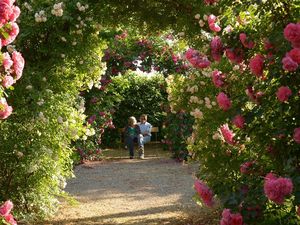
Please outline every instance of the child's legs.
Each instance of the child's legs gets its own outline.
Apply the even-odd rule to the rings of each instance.
[[[132,137],[127,137],[126,140],[126,144],[129,150],[129,153],[132,158],[134,155],[134,138]]]

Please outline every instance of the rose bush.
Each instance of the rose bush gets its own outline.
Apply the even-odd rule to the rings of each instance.
[[[287,224],[296,224],[299,219],[297,212],[300,200],[299,195],[299,123],[299,78],[298,57],[299,31],[297,3],[286,1],[277,2],[273,1],[263,1],[256,3],[249,1],[233,4],[226,1],[219,2],[202,10],[203,15],[197,17],[206,44],[197,47],[202,50],[194,57],[205,57],[212,62],[209,68],[200,68],[189,56],[191,50],[187,51],[187,58],[191,67],[188,77],[175,78],[168,82],[168,90],[171,107],[174,111],[185,110],[195,117],[195,123],[191,137],[187,141],[190,155],[200,162],[199,177],[219,198],[224,209],[220,224],[276,224],[283,221]],[[208,21],[208,25],[202,22],[201,16]]]

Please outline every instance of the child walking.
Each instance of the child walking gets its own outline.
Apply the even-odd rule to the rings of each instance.
[[[132,116],[128,120],[128,124],[125,128],[124,132],[125,142],[129,151],[130,159],[133,159],[134,157],[134,141],[137,141],[140,147],[142,145],[138,142],[140,142],[140,138],[141,132],[139,127],[137,124],[136,118]]]

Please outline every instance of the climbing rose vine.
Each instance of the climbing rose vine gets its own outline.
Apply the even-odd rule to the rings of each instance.
[[[8,105],[6,98],[4,97],[4,93],[13,85],[21,78],[24,66],[25,61],[21,54],[14,49],[10,44],[14,41],[19,33],[19,27],[16,21],[20,14],[20,8],[14,5],[15,1],[13,0],[4,0],[0,2],[0,51],[1,49],[0,58],[0,63],[1,67],[0,72],[0,119],[6,119],[11,115],[12,111],[12,107]],[[6,52],[2,52],[3,47],[6,47],[7,51]]]

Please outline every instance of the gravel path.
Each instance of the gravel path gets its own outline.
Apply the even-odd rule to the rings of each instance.
[[[65,204],[56,217],[50,222],[45,223],[48,225],[86,225],[105,224],[110,225],[117,224],[140,225],[170,224],[174,225],[189,224],[193,224],[194,218],[200,215],[205,215],[210,213],[207,209],[199,207],[192,199],[194,194],[193,183],[193,172],[196,168],[195,166],[185,165],[166,158],[148,158],[144,160],[132,159],[123,159],[115,161],[94,162],[78,166],[75,170],[76,178],[69,181],[66,190],[68,192],[75,197],[79,204],[72,206]],[[199,224],[208,225],[208,223],[198,223]]]

